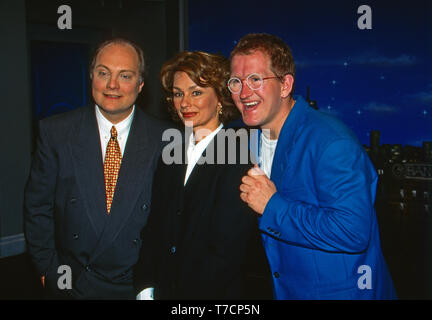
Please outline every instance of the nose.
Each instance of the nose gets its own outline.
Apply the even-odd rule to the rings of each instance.
[[[185,109],[190,106],[190,97],[188,95],[184,95],[181,100],[180,103],[180,107],[183,109]]]
[[[119,83],[116,77],[112,76],[110,76],[107,82],[107,88],[110,89],[118,89],[119,87]]]
[[[240,93],[240,99],[245,99],[253,94],[253,90],[250,89],[246,82],[246,80],[242,80],[242,87]]]

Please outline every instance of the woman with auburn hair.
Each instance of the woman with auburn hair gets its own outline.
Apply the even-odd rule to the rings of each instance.
[[[135,286],[139,299],[249,299],[271,299],[270,277],[265,256],[258,230],[256,216],[240,198],[239,191],[242,176],[251,168],[250,162],[241,164],[240,147],[237,139],[234,147],[227,145],[224,124],[240,116],[232,101],[226,84],[230,74],[228,61],[224,56],[202,52],[180,52],[162,66],[161,73],[162,85],[166,93],[170,112],[174,119],[182,121],[192,134],[185,136],[186,146],[182,146],[182,164],[166,164],[162,155],[155,175],[152,193],[151,211],[145,229],[142,249],[139,261],[135,269]],[[228,161],[231,151],[235,153],[236,164]]]

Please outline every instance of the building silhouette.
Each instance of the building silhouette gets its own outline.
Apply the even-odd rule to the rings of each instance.
[[[311,100],[310,97],[310,88],[311,87],[307,86],[307,93],[306,100],[311,107],[317,110],[318,110],[318,108],[317,101],[315,100]]]
[[[380,131],[372,131],[370,135],[370,145],[365,147],[378,174],[378,182],[375,205],[380,227],[383,251],[395,284],[399,297],[406,299],[432,299],[432,293],[432,142],[424,142],[422,147],[384,144],[380,146]]]

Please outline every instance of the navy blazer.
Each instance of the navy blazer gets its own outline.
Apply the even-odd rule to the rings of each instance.
[[[273,275],[274,294],[276,299],[390,299],[396,297],[392,281],[381,251],[379,231],[374,206],[377,178],[375,170],[362,146],[352,132],[338,120],[329,115],[313,109],[304,100],[299,97],[284,124],[280,134],[272,166],[271,179],[276,185],[277,191],[269,201],[259,222],[264,244]]]
[[[144,242],[141,256],[135,272],[135,285],[138,292],[147,287],[155,287],[155,299],[271,299],[271,280],[268,266],[258,229],[256,215],[240,198],[239,186],[242,178],[251,166],[248,161],[248,156],[244,157],[246,163],[241,163],[239,143],[229,149],[221,130],[210,143],[191,173],[185,187],[184,182],[187,165],[184,163],[185,153],[181,164],[167,164],[161,159],[155,174],[153,190],[152,208],[148,223],[144,231]],[[248,138],[245,132],[244,147],[242,151],[248,153]],[[204,157],[213,162],[200,164]]]
[[[29,253],[39,273],[45,276],[46,286],[54,293],[53,297],[82,298],[96,299],[103,298],[112,299],[134,298],[132,282],[132,269],[137,260],[141,244],[140,232],[146,223],[151,203],[151,188],[155,167],[160,154],[162,143],[161,136],[164,125],[156,119],[152,119],[136,106],[135,111],[123,157],[110,214],[107,215],[102,155],[98,128],[94,106],[90,106],[45,119],[40,122],[40,131],[28,181],[25,191],[24,212],[24,224]],[[57,268],[61,265],[71,266],[72,272],[72,290],[59,290],[57,284],[60,275]]]

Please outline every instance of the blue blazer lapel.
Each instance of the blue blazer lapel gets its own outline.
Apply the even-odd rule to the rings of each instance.
[[[277,145],[273,161],[271,175],[271,179],[277,186],[283,179],[284,172],[289,169],[290,165],[288,158],[290,151],[295,143],[296,136],[301,133],[299,130],[306,118],[309,106],[307,104],[301,97],[299,97],[284,123],[279,136]]]
[[[74,167],[77,184],[82,193],[87,208],[86,212],[95,231],[99,236],[103,230],[106,211],[105,182],[103,172],[103,163],[100,140],[96,117],[93,108],[89,106],[84,108],[80,122],[72,132],[69,145],[72,155],[71,162]]]

